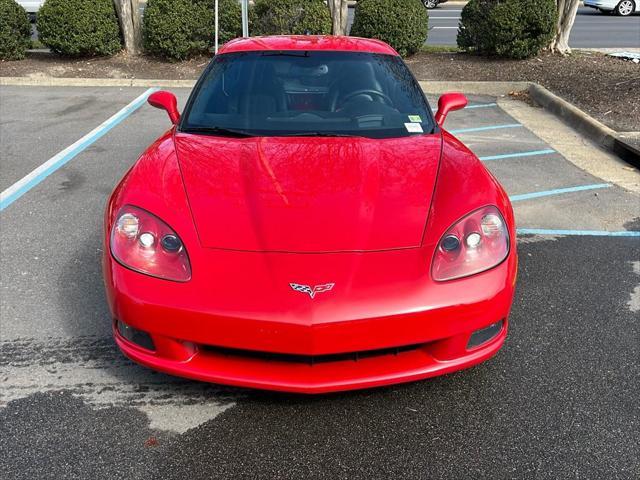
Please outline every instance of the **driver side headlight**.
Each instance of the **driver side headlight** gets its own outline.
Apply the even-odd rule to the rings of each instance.
[[[191,267],[187,253],[182,242],[175,232],[165,223],[157,217],[138,207],[127,205],[121,209],[118,213],[110,235],[110,246],[113,257],[122,265],[140,273],[168,280],[183,282],[190,280],[191,276]]]

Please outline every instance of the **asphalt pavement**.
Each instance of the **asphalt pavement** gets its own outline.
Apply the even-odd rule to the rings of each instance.
[[[640,48],[640,15],[636,14],[629,17],[622,17],[601,13],[596,10],[587,7],[581,6],[578,11],[573,29],[570,38],[570,46],[576,48]],[[455,46],[459,20],[462,9],[461,5],[451,5],[443,4],[437,8],[429,11],[429,33],[427,41],[427,45],[448,45]]]
[[[199,383],[152,372],[125,359],[113,344],[100,269],[102,212],[109,192],[144,149],[170,125],[164,113],[145,105],[135,109],[63,166],[0,211],[0,477],[9,479],[288,478],[364,479],[409,478],[457,479],[476,478],[541,478],[636,479],[640,477],[640,381],[640,236],[621,236],[640,231],[640,195],[574,166],[573,159],[532,132],[533,128],[502,110],[499,98],[474,96],[468,109],[450,114],[446,126],[472,148],[512,195],[518,224],[519,276],[508,341],[496,357],[472,369],[421,382],[379,389],[312,397],[267,393]],[[4,190],[148,91],[136,88],[0,87],[0,190]],[[189,90],[175,89],[182,109]],[[602,154],[592,145],[593,156]]]

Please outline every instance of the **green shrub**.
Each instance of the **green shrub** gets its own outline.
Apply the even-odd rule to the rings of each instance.
[[[536,55],[549,44],[553,36],[557,17],[556,0],[471,0],[463,9],[457,39],[458,45],[461,49],[487,55],[494,55],[517,59],[529,58]]]
[[[214,12],[215,0],[149,0],[143,20],[143,39],[145,49],[151,54],[174,60],[182,60],[196,54],[207,53],[215,43],[215,17]],[[242,35],[241,8],[238,0],[219,0],[219,45]]]
[[[122,48],[122,44],[119,25],[114,5],[112,0],[47,0],[37,13],[37,25],[40,41],[54,52],[67,56],[86,56],[109,55],[119,52]]]
[[[194,54],[207,51],[210,43],[209,39],[214,33],[210,31],[211,17],[209,10],[204,2],[198,2],[190,0],[149,0],[145,12],[143,20],[143,38],[144,48],[151,54],[175,60],[183,60]]]
[[[307,34],[330,34],[332,29],[332,22],[327,5],[321,0],[256,0],[255,5],[251,10],[251,35],[267,35],[290,34],[302,35]]]
[[[219,0],[219,44],[221,45],[235,38],[242,36],[242,28],[241,7],[238,0]],[[208,32],[208,39],[212,47],[215,42],[215,23],[214,19],[215,5],[215,0],[198,0],[206,3],[210,11],[210,28]]]
[[[18,60],[24,58],[27,49],[30,45],[30,38],[31,28],[27,13],[22,6],[18,5],[14,0],[0,0],[0,59],[7,60]]]
[[[419,0],[360,0],[356,5],[354,22],[349,35],[380,39],[389,44],[402,56],[410,55],[418,51],[425,42],[428,34],[428,14],[426,9]]]

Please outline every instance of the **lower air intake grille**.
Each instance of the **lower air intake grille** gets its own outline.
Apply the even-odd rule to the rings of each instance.
[[[411,351],[420,348],[423,344],[405,346],[355,352],[320,355],[306,355],[275,353],[219,347],[201,345],[202,349],[218,354],[233,356],[245,357],[270,361],[274,361],[294,363],[300,363],[312,365],[320,363],[347,361],[356,361],[368,358],[389,355],[397,355],[403,352]]]

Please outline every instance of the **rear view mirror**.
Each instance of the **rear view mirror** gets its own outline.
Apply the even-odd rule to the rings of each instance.
[[[167,112],[172,123],[175,125],[180,121],[180,114],[177,107],[177,99],[173,93],[166,91],[156,91],[148,97],[148,103],[156,108],[163,109]]]
[[[468,100],[464,94],[455,92],[446,93],[441,96],[438,101],[438,110],[435,116],[435,120],[439,126],[442,126],[449,112],[461,109],[467,106]]]

